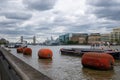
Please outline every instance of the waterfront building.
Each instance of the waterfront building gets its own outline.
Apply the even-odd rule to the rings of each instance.
[[[110,40],[113,44],[114,43],[120,44],[120,28],[114,28],[112,32],[111,33]]]
[[[97,43],[98,43],[102,40],[101,39],[100,33],[91,33],[88,37],[88,44]]]
[[[110,42],[110,34],[101,34],[101,41],[104,42]]]
[[[61,43],[70,43],[68,42],[72,43],[76,43],[80,44],[87,43],[87,40],[88,34],[84,33],[70,33],[63,35],[59,36],[59,39]]]
[[[69,40],[70,42],[70,38],[72,37],[72,34],[71,33],[67,33],[66,35],[65,33],[65,42],[66,44]]]
[[[81,34],[79,33],[72,33],[71,38],[70,36],[70,41],[77,42],[79,41],[79,38]]]
[[[66,33],[68,34],[61,35],[59,36],[59,40],[61,44],[67,43],[70,39],[71,35],[70,33]]]
[[[69,39],[74,42],[77,41],[78,43],[82,43],[86,42],[88,35],[89,34],[83,33],[73,33],[71,38]]]
[[[87,38],[88,40],[88,36],[83,36],[85,37],[79,37],[79,44],[87,44],[88,42]]]
[[[70,41],[77,42],[79,44],[86,44],[87,43],[87,39],[88,35],[87,33],[72,33],[71,38],[70,36]]]
[[[60,35],[59,38],[59,40],[61,43],[65,41],[65,36],[64,35]]]

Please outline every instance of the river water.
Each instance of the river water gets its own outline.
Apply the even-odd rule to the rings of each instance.
[[[34,46],[30,45],[28,47],[32,48],[32,56],[24,55],[16,52],[16,49],[11,49],[11,53],[22,60],[26,63],[28,64],[37,70],[46,75],[54,80],[120,80],[120,62],[119,60],[115,61],[114,68],[113,70],[103,71],[90,69],[88,68],[83,68],[83,66],[81,64],[81,57],[79,57],[63,55],[60,54],[60,49],[63,48],[88,48],[91,46],[42,46],[38,45]],[[52,60],[48,59],[39,59],[38,56],[38,50],[42,48],[48,48],[52,50],[53,52],[53,56]]]

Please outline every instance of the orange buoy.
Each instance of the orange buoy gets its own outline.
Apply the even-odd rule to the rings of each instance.
[[[32,55],[32,49],[30,48],[25,48],[23,52],[24,55]]]
[[[19,47],[18,49],[17,47],[17,53],[23,53],[23,47]]]
[[[52,51],[49,49],[40,49],[38,52],[38,57],[41,58],[47,59],[51,59],[53,55]]]
[[[84,67],[88,67],[97,69],[106,70],[113,69],[114,59],[112,56],[106,53],[101,53],[91,52],[87,52],[89,53],[84,53],[84,55],[82,57],[82,64]]]

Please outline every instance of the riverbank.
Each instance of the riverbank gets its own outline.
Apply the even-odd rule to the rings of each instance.
[[[5,73],[4,75],[3,73],[2,76],[2,80],[5,79],[5,80],[12,79],[10,80],[15,80],[16,78],[14,77],[21,77],[19,78],[16,79],[24,80],[53,80],[51,79],[45,75],[35,69],[27,64],[23,61],[16,57],[7,50],[4,48],[0,48],[1,53],[2,51],[1,56],[1,62],[6,61],[5,63],[0,63],[4,65],[0,65],[4,67],[3,68],[6,66],[8,66],[5,70],[1,70],[0,68],[0,73],[6,72]],[[5,60],[2,60],[2,56],[4,59]],[[11,71],[14,72],[12,75]],[[9,76],[5,75],[5,74],[9,74],[7,75]],[[7,63],[7,65],[4,64]],[[8,79],[6,79],[7,77]]]
[[[81,57],[70,56],[66,55],[61,55],[60,53],[60,49],[63,48],[90,48],[90,45],[86,46],[87,45],[71,45],[73,46],[68,45],[64,46],[66,45],[52,46],[42,46],[38,45],[34,46],[32,45],[27,46],[30,47],[32,50],[32,54],[31,56],[27,56],[22,54],[18,54],[16,51],[16,49],[11,48],[11,53],[23,61],[37,70],[42,73],[46,75],[52,79],[55,80],[99,80],[97,79],[102,80],[120,80],[119,73],[120,75],[120,60],[117,60],[117,62],[115,62],[115,65],[113,70],[111,71],[112,70],[104,71],[94,70],[86,68],[83,68],[82,64],[81,66]],[[38,51],[42,48],[48,48],[52,50],[53,51],[53,55],[52,60],[50,60],[38,59]],[[118,48],[120,47],[118,46],[117,46]],[[113,47],[115,47],[114,45]]]

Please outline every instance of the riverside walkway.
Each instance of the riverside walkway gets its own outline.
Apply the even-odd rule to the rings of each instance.
[[[26,63],[14,56],[15,55],[10,54],[10,52],[5,49],[0,47],[0,80],[52,80],[50,78],[43,74],[39,72],[30,66],[26,64]]]

